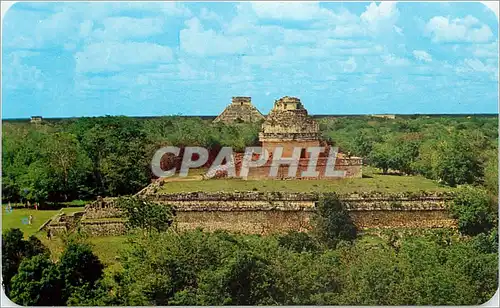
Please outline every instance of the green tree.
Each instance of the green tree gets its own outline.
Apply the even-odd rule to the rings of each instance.
[[[267,261],[244,250],[237,250],[232,256],[223,262],[222,266],[213,271],[206,272],[201,275],[197,295],[199,304],[204,305],[276,305],[281,301],[280,292],[275,287],[276,283],[276,279]]]
[[[65,305],[65,300],[63,299],[62,286],[62,281],[57,266],[49,258],[48,254],[40,254],[29,258],[24,259],[21,263],[17,274],[12,279],[11,299],[18,304],[28,306],[58,306]]]
[[[452,186],[459,184],[469,184],[473,183],[482,176],[482,168],[476,152],[467,139],[460,136],[453,136],[449,140],[443,141],[438,148],[440,160],[438,162],[436,168],[436,172],[439,179],[441,179]]]
[[[369,136],[367,132],[363,131],[354,136],[353,143],[353,150],[354,154],[363,157],[365,157],[369,155],[373,148],[374,140]]]
[[[129,229],[139,228],[150,233],[153,231],[160,232],[166,232],[172,224],[175,215],[175,211],[171,206],[157,203],[147,200],[135,197],[121,197],[116,201],[118,206],[124,213],[125,217],[127,220],[126,224]]]
[[[61,256],[58,266],[64,285],[64,298],[68,299],[75,290],[81,291],[82,288],[92,290],[95,286],[98,280],[102,278],[104,266],[96,255],[92,252],[91,247],[87,244],[70,241],[67,245]]]
[[[373,149],[370,155],[369,160],[370,164],[376,167],[382,169],[383,174],[387,174],[389,169],[393,164],[394,158],[393,149],[391,145],[387,143],[378,143],[373,146]]]
[[[498,185],[499,187],[498,178],[498,147],[495,147],[494,150],[491,150],[486,153],[485,158],[486,160],[484,164],[484,185],[488,191],[492,193],[493,195],[498,196]]]
[[[318,243],[316,243],[315,239],[308,234],[304,232],[291,231],[286,234],[277,237],[279,246],[289,249],[296,252],[313,251],[319,250]]]
[[[489,231],[496,223],[496,211],[491,199],[487,192],[483,189],[470,186],[463,186],[458,189],[450,205],[450,209],[453,217],[457,219],[459,231],[464,234],[471,235],[476,235],[480,233]]]
[[[136,119],[124,117],[112,117],[108,116],[100,118],[80,118],[69,126],[68,130],[76,135],[91,162],[92,176],[92,191],[98,195],[109,195],[114,196],[134,193],[149,183],[150,173],[149,169],[150,157],[146,157],[148,143],[141,123]]]
[[[43,146],[46,166],[50,168],[50,177],[54,179],[56,184],[56,190],[63,201],[67,201],[71,198],[79,197],[78,191],[81,185],[85,185],[88,177],[91,165],[90,160],[79,144],[78,140],[74,134],[64,132],[52,133]]]
[[[7,296],[9,296],[11,287],[11,280],[17,272],[22,261],[27,258],[41,254],[47,254],[48,250],[35,236],[31,236],[27,241],[23,239],[23,233],[18,229],[9,229],[2,233],[2,282]]]
[[[313,217],[314,233],[318,239],[329,247],[335,247],[341,240],[350,241],[356,238],[357,231],[347,210],[335,193],[322,195],[316,206],[316,211]]]
[[[417,172],[414,168],[414,164],[419,154],[419,149],[421,142],[422,135],[418,133],[407,133],[405,134],[399,135],[393,138],[390,143],[393,148],[392,155],[393,156],[390,167],[391,169],[398,170],[403,173],[408,174],[413,174]]]

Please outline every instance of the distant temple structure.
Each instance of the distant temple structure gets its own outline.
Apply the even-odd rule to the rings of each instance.
[[[31,116],[30,123],[41,123],[43,119],[42,116]]]
[[[250,168],[247,179],[263,179],[268,178],[285,179],[290,177],[288,171],[291,166],[284,164],[279,166],[276,176],[270,176],[270,170],[272,165],[271,160],[277,148],[282,148],[281,158],[292,158],[293,154],[295,148],[301,148],[300,157],[298,161],[297,170],[295,177],[305,179],[309,178],[314,179],[322,178],[326,179],[335,177],[327,176],[326,170],[329,152],[333,149],[327,143],[320,140],[318,123],[310,116],[298,98],[285,96],[275,101],[273,108],[262,125],[259,140],[263,149],[267,150],[269,157],[267,163],[260,167]],[[362,158],[346,155],[342,153],[338,153],[335,162],[335,170],[345,171],[343,175],[336,177],[357,178],[362,177]],[[305,150],[310,147],[323,147],[324,149],[316,159],[316,170],[319,173],[315,176],[305,177],[300,174],[307,169],[311,157],[311,153]],[[235,158],[236,173],[239,174],[242,164],[242,153],[239,153]]]
[[[394,114],[372,114],[371,117],[376,118],[395,119],[396,117],[396,115]]]
[[[286,179],[290,178],[303,179],[361,178],[363,159],[343,153],[330,154],[338,150],[320,138],[319,124],[310,116],[299,98],[286,96],[275,101],[274,106],[266,118],[251,105],[250,97],[234,97],[232,102],[214,122],[234,123],[241,121],[248,122],[266,119],[262,122],[259,138],[261,149],[268,154],[266,162],[258,166],[250,167],[247,175],[240,175],[243,164],[244,152],[234,153],[234,161],[228,162],[214,169],[210,169],[203,177],[208,178],[221,178],[228,177],[228,168],[234,167],[235,177],[258,180],[263,179]],[[183,148],[178,155],[167,155],[162,158],[161,169],[166,170],[174,168],[179,171],[182,159]],[[221,148],[215,148],[210,151],[207,163],[202,167],[209,167],[218,155]],[[262,153],[254,153],[250,160],[254,161],[260,160]],[[315,163],[316,168],[312,170],[307,169],[310,161]],[[273,157],[278,157],[288,162],[273,162]],[[307,150],[311,148],[321,148],[318,154]]]
[[[292,157],[294,147],[302,147],[304,151],[308,147],[320,147],[319,136],[319,124],[309,116],[307,111],[298,98],[286,96],[275,101],[274,107],[270,112],[262,126],[259,136],[259,140],[264,148],[270,152],[273,152],[276,146],[283,147],[283,156]],[[303,153],[301,157],[307,157],[307,153]]]
[[[251,97],[232,97],[232,101],[217,118],[212,122],[217,123],[217,122],[230,123],[256,122],[264,120],[264,117],[256,107],[252,105],[251,101]]]

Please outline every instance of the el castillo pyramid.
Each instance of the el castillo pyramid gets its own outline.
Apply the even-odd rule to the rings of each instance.
[[[251,101],[251,97],[232,97],[232,103],[227,106],[224,110],[213,122],[235,123],[250,122],[256,122],[264,119],[264,117],[256,107],[252,105]]]

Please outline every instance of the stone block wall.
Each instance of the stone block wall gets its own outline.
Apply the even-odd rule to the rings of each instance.
[[[248,234],[259,234],[264,235],[274,233],[283,233],[289,230],[294,230],[303,232],[308,231],[311,212],[305,211],[281,211],[277,210],[265,211],[254,211],[237,210],[233,211],[179,211],[176,218],[175,227],[180,231],[201,228],[205,231],[214,231],[219,229]]]
[[[318,175],[313,177],[308,177],[302,176],[302,173],[307,170],[310,158],[300,158],[296,164],[297,166],[297,171],[295,174],[295,178],[302,179],[323,179],[354,178],[362,178],[362,159],[358,157],[347,157],[343,155],[339,155],[336,160],[334,170],[345,171],[345,176],[333,177],[326,176],[328,157],[318,157],[315,170],[318,172]],[[281,164],[278,169],[276,176],[271,177],[271,171],[272,164],[270,158],[267,163],[262,166],[249,168],[247,179],[268,179],[272,178],[277,179],[283,179],[290,178],[288,174],[291,165]],[[238,161],[235,165],[236,174],[239,175],[241,170],[242,164]],[[292,157],[292,151],[287,154],[283,154],[283,157]],[[304,144],[302,143],[296,146],[301,146]]]
[[[271,210],[266,211],[262,210],[257,211],[237,210],[231,211],[177,211],[176,226],[180,231],[201,228],[206,231],[213,231],[220,229],[236,232],[250,234],[258,234],[265,235],[275,233],[284,233],[292,230],[306,232],[311,228],[310,222],[314,212],[310,210],[295,210],[291,211]],[[354,223],[359,230],[379,228],[455,228],[456,222],[450,218],[448,212],[443,210],[412,211],[369,210],[371,211],[350,211],[349,213]]]
[[[125,234],[127,230],[123,221],[113,220],[104,220],[100,221],[81,221],[80,226],[81,230],[87,234],[93,236],[109,236],[120,235]]]
[[[171,205],[176,208],[175,227],[181,230],[187,230],[199,227],[208,231],[222,229],[234,232],[263,234],[280,233],[291,230],[306,231],[310,228],[310,222],[316,203],[320,197],[319,193],[252,192],[220,193],[190,192],[188,193],[162,194],[151,194],[141,196],[157,203]],[[451,199],[452,195],[448,193],[421,193],[381,194],[383,193],[349,194],[340,196],[355,224],[360,229],[385,228],[452,228],[456,226],[456,222],[450,216],[447,210],[446,203]],[[116,219],[102,219],[106,217],[119,217],[119,211],[113,210],[107,214],[111,207],[96,203],[87,207],[91,217],[99,217],[101,221],[89,220],[86,213],[80,225],[88,233],[94,235],[111,235],[122,234],[126,231],[123,223]]]

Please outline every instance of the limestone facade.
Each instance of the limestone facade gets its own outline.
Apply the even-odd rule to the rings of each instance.
[[[161,194],[146,194],[141,196],[159,204],[172,205],[176,208],[175,228],[182,230],[201,228],[207,231],[214,231],[219,229],[242,233],[259,234],[284,233],[291,230],[300,231],[308,231],[311,227],[310,222],[320,195],[316,193],[254,192],[214,193],[191,192],[189,193]],[[456,228],[456,222],[447,210],[447,203],[453,196],[447,193],[389,194],[376,193],[360,194],[354,193],[340,196],[356,226],[361,230],[377,228]],[[109,235],[122,234],[126,232],[123,221],[120,221],[121,213],[115,209],[111,199],[106,199],[106,204],[95,202],[86,206],[86,212],[80,223],[81,229],[93,235]]]

